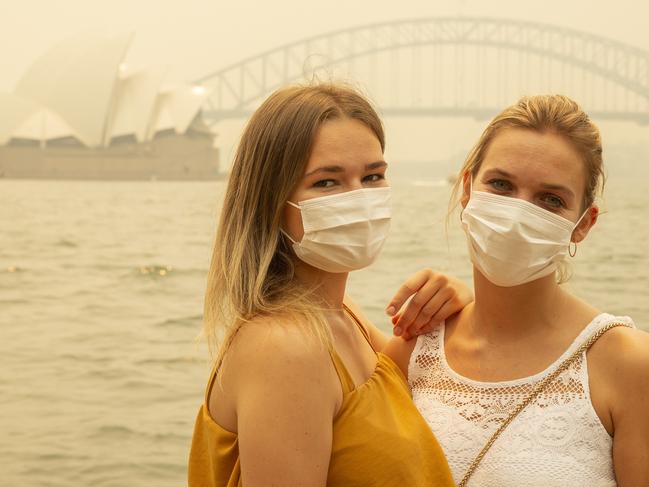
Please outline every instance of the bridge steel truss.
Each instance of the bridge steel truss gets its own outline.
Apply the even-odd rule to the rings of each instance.
[[[637,110],[601,110],[590,113],[594,118],[603,119],[629,120],[644,124],[649,123],[649,52],[617,41],[576,30],[539,23],[489,18],[470,18],[460,17],[419,19],[369,25],[327,33],[284,45],[243,60],[195,81],[212,91],[204,110],[205,117],[212,122],[249,115],[254,104],[278,87],[304,78],[307,65],[313,71],[386,51],[423,46],[463,45],[518,51],[561,62],[607,80],[643,101],[644,108]],[[459,105],[451,107],[422,106],[417,108],[393,106],[382,109],[385,115],[464,115],[482,118],[491,117],[500,107]]]

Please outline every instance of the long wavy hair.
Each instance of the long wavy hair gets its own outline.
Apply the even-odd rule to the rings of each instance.
[[[208,277],[204,309],[204,332],[218,368],[235,334],[242,325],[259,316],[292,316],[305,325],[303,329],[327,346],[331,346],[331,337],[322,312],[322,303],[318,297],[317,288],[308,288],[295,277],[295,256],[288,241],[281,236],[280,229],[285,202],[303,176],[317,132],[324,122],[347,117],[360,121],[374,132],[384,151],[385,141],[381,120],[368,100],[352,87],[340,84],[328,83],[279,89],[267,98],[250,119],[240,141],[231,171],[218,226]]]

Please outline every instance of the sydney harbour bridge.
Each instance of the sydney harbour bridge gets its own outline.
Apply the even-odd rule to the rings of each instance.
[[[618,120],[649,124],[649,51],[590,33],[541,23],[503,19],[458,17],[407,20],[368,25],[326,33],[273,48],[209,74],[195,82],[209,89],[211,94],[204,108],[204,118],[212,122],[248,116],[269,93],[282,85],[313,79],[350,81],[371,97],[385,116],[466,116],[481,119],[489,118],[524,94],[547,93],[564,93],[578,100],[595,120]]]

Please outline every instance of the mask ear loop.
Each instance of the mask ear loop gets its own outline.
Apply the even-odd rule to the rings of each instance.
[[[284,235],[292,244],[296,244],[297,242],[291,238],[289,234],[280,227],[280,233]]]
[[[297,242],[280,226],[279,230],[292,244],[296,244]],[[294,207],[300,211],[301,211],[300,207],[296,204],[290,201],[286,201],[286,203]]]

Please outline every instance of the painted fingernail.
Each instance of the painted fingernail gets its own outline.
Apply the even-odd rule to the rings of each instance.
[[[394,306],[389,306],[386,310],[386,314],[390,316],[393,316],[395,314],[395,310],[396,311]]]
[[[393,331],[395,336],[400,336],[402,332],[402,331],[401,327],[397,326],[398,327],[395,327]]]

